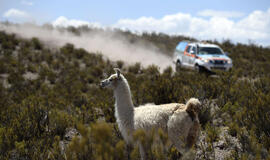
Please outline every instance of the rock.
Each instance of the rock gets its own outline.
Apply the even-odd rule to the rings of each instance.
[[[202,132],[197,143],[196,144],[195,149],[196,147],[196,160],[205,159],[209,159],[222,160],[227,158],[231,155],[233,151],[242,151],[242,146],[238,139],[236,137],[232,137],[229,133],[228,130],[230,129],[227,127],[221,127],[218,141],[211,144],[206,141],[206,133],[204,132]]]
[[[213,119],[213,125],[216,126],[222,126],[223,122],[223,119],[221,118],[215,118],[217,119]]]
[[[215,116],[220,109],[214,102],[208,105],[210,105],[210,112],[211,116]]]
[[[64,156],[67,147],[71,141],[75,136],[81,137],[80,133],[74,128],[66,128],[64,138],[63,140],[59,142],[59,145],[61,150],[61,154],[63,154]]]
[[[261,154],[263,159],[265,159],[269,156],[268,153],[267,149],[263,147],[261,150]]]
[[[21,155],[20,155],[19,151],[18,151],[15,149],[14,149],[10,152],[9,156],[9,160],[26,160],[30,159],[25,156]]]
[[[226,144],[225,141],[221,140],[219,141],[214,143],[214,147],[217,148],[221,149],[221,150],[225,148]]]
[[[40,76],[36,73],[27,72],[23,74],[23,77],[26,79],[31,80],[35,80]]]
[[[63,155],[64,155],[66,151],[66,149],[69,143],[69,141],[60,141],[59,144],[62,156]]]
[[[78,136],[81,134],[74,128],[68,128],[67,127],[66,132],[64,136],[64,139],[68,141],[71,141],[73,137]]]

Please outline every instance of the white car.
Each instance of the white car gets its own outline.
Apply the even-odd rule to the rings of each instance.
[[[184,41],[178,44],[175,50],[174,57],[177,69],[181,67],[185,67],[192,68],[200,72],[201,71],[206,70],[211,71],[216,69],[223,70],[227,71],[231,69],[233,65],[232,63],[232,59],[227,56],[220,47],[214,44],[204,43],[200,43],[194,42],[192,43]]]

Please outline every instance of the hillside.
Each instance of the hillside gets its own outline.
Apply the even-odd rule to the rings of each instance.
[[[4,31],[0,31],[0,149],[0,159],[127,159],[129,153],[131,159],[139,159],[138,148],[128,150],[125,145],[115,122],[114,113],[114,99],[111,91],[99,88],[98,84],[105,76],[114,73],[113,68],[119,67],[129,82],[133,97],[133,101],[136,106],[147,103],[161,104],[175,102],[185,103],[190,97],[198,97],[203,103],[203,109],[200,115],[202,130],[200,140],[186,159],[193,157],[197,159],[212,159],[225,158],[220,153],[225,153],[228,159],[270,159],[270,49],[255,45],[233,44],[228,40],[221,43],[215,42],[228,52],[233,60],[234,67],[231,72],[218,72],[216,77],[182,71],[175,73],[172,68],[168,67],[161,73],[157,66],[153,65],[144,68],[140,63],[128,65],[123,61],[112,61],[107,59],[99,52],[91,53],[82,48],[78,48],[69,43],[59,48],[52,48],[37,38],[25,39],[13,34],[9,34]],[[110,31],[119,32],[132,42],[141,41],[153,44],[162,52],[171,55],[178,41],[191,38],[152,33],[145,33],[139,36],[127,31]],[[151,143],[151,137],[147,144],[150,148],[149,155],[154,159],[162,159],[166,157],[177,160],[179,156],[174,147],[170,148],[165,135],[161,131],[154,140],[158,143]],[[67,28],[68,31],[80,35],[82,28]],[[87,31],[96,29],[84,28]],[[107,33],[105,29],[98,31]],[[139,138],[143,133],[138,133]],[[163,149],[167,146],[169,150]]]

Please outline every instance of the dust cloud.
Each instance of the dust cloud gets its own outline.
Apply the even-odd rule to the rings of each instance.
[[[60,30],[52,27],[48,28],[36,25],[30,24],[10,25],[6,25],[0,24],[0,30],[4,30],[8,33],[14,33],[23,38],[29,38],[36,37],[47,44],[52,45],[57,47],[61,47],[67,43],[72,43],[75,47],[82,48],[90,52],[97,52],[101,53],[105,57],[113,61],[121,60],[128,64],[134,64],[138,61],[144,67],[151,65],[157,65],[162,72],[166,67],[174,65],[173,64],[172,58],[159,51],[158,48],[149,42],[145,43],[139,42],[130,43],[128,39],[122,35],[118,33],[112,32],[92,32],[82,32],[79,36],[65,30]]]

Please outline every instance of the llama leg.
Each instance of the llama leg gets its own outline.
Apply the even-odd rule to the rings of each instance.
[[[199,135],[200,125],[200,124],[198,120],[198,119],[199,118],[195,119],[193,124],[189,131],[187,138],[187,146],[188,148],[192,148],[195,144]]]
[[[169,131],[168,134],[169,138],[171,141],[173,145],[178,151],[181,155],[183,155],[185,148],[185,144],[183,142],[183,137],[180,136],[182,135],[173,132],[174,130],[173,131]]]
[[[147,160],[148,158],[146,157],[148,157],[146,152],[145,149],[141,143],[139,143],[140,156],[141,160]]]
[[[193,122],[192,121],[192,120],[186,112],[175,112],[170,118],[167,124],[168,130],[168,134],[169,138],[174,145],[177,149],[182,155],[187,151],[186,141],[188,134],[190,128]]]
[[[127,152],[127,156],[128,160],[132,160],[131,159],[130,155],[133,149],[133,145],[129,144],[127,144],[126,147]]]
[[[169,126],[168,129],[168,136],[170,140],[174,146],[178,151],[181,155],[185,155],[184,154],[187,150],[186,140],[187,138],[187,133],[185,132],[188,132],[189,128],[185,126],[182,124],[175,124],[177,125]]]

